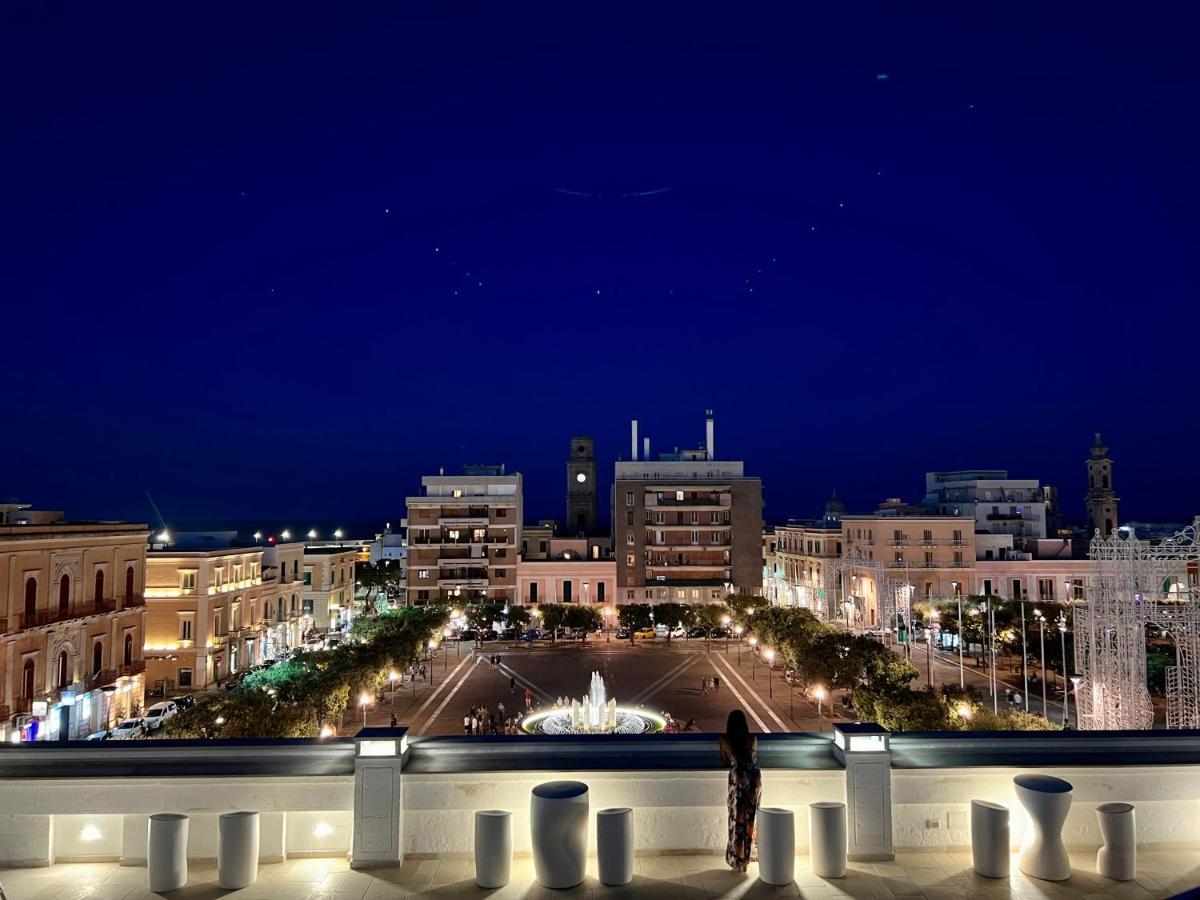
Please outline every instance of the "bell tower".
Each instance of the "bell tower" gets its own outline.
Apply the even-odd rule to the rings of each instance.
[[[1118,524],[1118,498],[1113,487],[1112,468],[1113,464],[1106,445],[1102,441],[1100,433],[1096,433],[1090,456],[1087,462],[1088,474],[1088,492],[1085,498],[1089,536],[1098,530],[1102,536],[1110,536]]]
[[[596,467],[593,438],[585,436],[576,436],[571,438],[570,452],[567,467],[566,519],[563,530],[564,535],[593,535],[596,528],[597,501],[596,486]]]

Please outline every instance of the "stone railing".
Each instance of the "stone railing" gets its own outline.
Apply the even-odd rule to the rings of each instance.
[[[717,735],[477,738],[461,737],[408,738],[405,729],[367,729],[353,739],[269,741],[142,741],[111,743],[64,742],[0,747],[0,866],[100,857],[138,864],[145,859],[146,816],[161,810],[184,811],[192,817],[192,855],[214,856],[217,815],[232,809],[258,809],[262,814],[262,859],[351,853],[355,862],[393,862],[402,857],[469,857],[473,816],[478,807],[513,809],[516,852],[529,852],[529,792],[539,781],[570,776],[590,784],[592,807],[629,806],[635,809],[635,841],[639,853],[720,853],[726,840],[726,773],[720,764]],[[851,821],[887,825],[858,831],[880,834],[878,845],[858,848],[859,858],[886,858],[895,848],[951,849],[968,846],[969,803],[973,799],[993,800],[1017,810],[1012,776],[1032,770],[1062,777],[1074,784],[1074,803],[1064,832],[1068,845],[1090,849],[1100,844],[1094,806],[1116,799],[1138,807],[1139,844],[1163,848],[1200,845],[1200,732],[887,734],[872,726],[843,726],[837,733],[760,735],[758,748],[764,786],[763,804],[795,809],[798,848],[808,848],[806,805],[818,800],[849,800]],[[362,846],[392,846],[382,857],[361,852]],[[1014,816],[1013,841],[1021,838],[1020,816]]]

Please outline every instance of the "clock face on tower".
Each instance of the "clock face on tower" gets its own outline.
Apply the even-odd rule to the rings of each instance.
[[[575,477],[577,482],[581,484],[585,483],[587,481],[587,477],[586,473],[582,472],[578,472]]]

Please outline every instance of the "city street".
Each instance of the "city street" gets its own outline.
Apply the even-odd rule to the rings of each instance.
[[[744,709],[752,730],[763,733],[830,730],[830,704],[824,703],[822,721],[818,720],[816,703],[787,685],[777,664],[768,689],[768,670],[743,643],[739,654],[737,641],[665,640],[630,642],[600,638],[587,641],[512,645],[492,643],[480,647],[446,645],[432,665],[432,685],[425,681],[401,684],[395,693],[395,714],[399,723],[419,735],[462,735],[464,715],[471,705],[494,708],[502,701],[508,714],[524,709],[524,691],[531,690],[536,706],[553,705],[558,697],[575,698],[585,695],[592,670],[600,672],[610,694],[619,704],[669,713],[681,728],[692,718],[698,731],[721,732],[730,709]],[[392,714],[392,694],[386,693],[367,712],[368,725],[387,725]],[[719,689],[702,694],[702,682],[705,677],[721,679]],[[356,719],[347,716],[345,732],[362,725],[361,708]],[[498,668],[489,663],[490,655],[501,656]]]

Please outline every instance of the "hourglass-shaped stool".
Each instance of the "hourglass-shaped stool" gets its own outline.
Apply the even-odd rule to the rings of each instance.
[[[1017,797],[1026,813],[1027,821],[1017,865],[1027,875],[1049,881],[1062,881],[1070,878],[1071,865],[1062,837],[1062,829],[1070,809],[1073,787],[1069,782],[1052,776],[1029,774],[1016,776],[1014,781]]]

